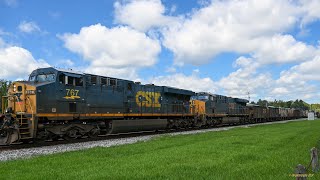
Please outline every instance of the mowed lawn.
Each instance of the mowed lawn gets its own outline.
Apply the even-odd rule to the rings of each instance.
[[[310,160],[310,156],[309,151],[312,147],[317,145],[320,138],[320,120],[314,121],[304,121],[281,124],[266,125],[247,128],[236,128],[228,131],[212,132],[194,135],[164,136],[151,141],[108,148],[95,148],[87,150],[37,157],[30,159],[5,162],[0,162],[0,179],[120,179],[296,179],[288,175],[292,174],[295,166],[300,163],[307,166]],[[316,174],[309,179],[320,179],[320,175]]]

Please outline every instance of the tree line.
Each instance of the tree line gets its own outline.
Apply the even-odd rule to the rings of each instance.
[[[259,99],[255,104],[255,102],[251,102],[251,104],[254,104],[262,106],[272,106],[277,107],[292,108],[296,108],[306,110],[310,110],[310,104],[307,103],[300,99],[296,99],[295,101],[291,100],[287,101],[279,100],[270,101],[264,100]]]

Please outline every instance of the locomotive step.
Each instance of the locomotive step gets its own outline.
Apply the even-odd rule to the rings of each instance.
[[[33,139],[32,137],[21,137],[20,140],[24,140]]]
[[[29,132],[22,132],[24,133],[20,133],[20,135],[26,135],[31,133]]]

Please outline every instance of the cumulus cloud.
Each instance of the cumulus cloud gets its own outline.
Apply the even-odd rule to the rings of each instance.
[[[319,10],[320,12],[320,1],[318,0],[301,0],[299,1],[301,5],[301,10],[304,14],[301,21],[301,27],[303,27],[308,24],[314,21],[319,19],[320,17]]]
[[[270,73],[257,73],[257,69],[259,65],[254,59],[245,57],[239,57],[235,62],[235,66],[239,68],[234,72],[230,73],[229,75],[222,78],[217,83],[221,89],[223,89],[223,93],[229,96],[245,98],[248,98],[248,91],[251,97],[256,98],[261,94],[267,92],[263,92],[272,84],[272,78]]]
[[[57,61],[55,65],[55,66],[60,67],[61,66],[65,68],[69,68],[74,66],[75,65],[74,61],[73,61],[69,59],[63,59],[58,61]]]
[[[202,78],[197,75],[197,73],[193,73],[193,74],[188,76],[184,74],[180,73],[170,75],[166,76],[159,76],[154,78],[150,80],[148,80],[157,85],[160,85],[174,87],[184,89],[192,90],[196,92],[203,92],[201,91],[208,92],[212,92],[212,93],[216,92],[217,88],[213,80],[208,77]]]
[[[256,101],[260,98],[270,100],[278,99],[287,100],[298,99],[311,100],[318,95],[317,87],[309,81],[316,80],[320,80],[319,75],[320,75],[316,70],[320,63],[320,59],[317,55],[313,60],[303,62],[297,65],[292,67],[288,70],[282,71],[279,78],[275,78],[268,72],[262,72],[258,70],[262,65],[252,58],[242,57],[238,58],[235,62],[234,67],[238,69],[227,76],[222,78],[217,84],[224,92],[224,94],[231,96],[239,97],[248,98],[248,91],[250,94],[251,99]]]
[[[216,54],[225,52],[254,53],[257,49],[259,38],[266,37],[271,37],[276,33],[281,33],[293,27],[299,19],[297,7],[288,1],[278,1],[274,0],[264,1],[256,1],[252,0],[246,1],[239,1],[231,0],[229,1],[212,1],[211,4],[196,11],[187,18],[180,22],[180,25],[171,27],[163,31],[164,39],[164,45],[175,53],[176,59],[176,63],[182,63],[201,64],[209,62]]]
[[[304,61],[315,55],[316,48],[305,43],[297,41],[293,36],[284,33],[293,28],[300,23],[307,24],[320,18],[318,11],[320,8],[320,2],[316,0],[302,0],[295,2],[288,0],[264,0],[260,1],[252,0],[204,1],[199,1],[201,7],[189,13],[178,16],[170,16],[166,11],[166,7],[162,4],[161,0],[132,0],[128,1],[118,1],[114,4],[115,10],[115,22],[118,23],[128,25],[138,30],[155,32],[153,28],[162,27],[158,29],[162,35],[161,39],[163,45],[174,53],[175,57],[175,65],[182,65],[187,64],[200,65],[209,63],[216,55],[227,52],[234,52],[242,54],[250,54],[263,64],[282,63]]]
[[[112,69],[117,72],[128,70],[127,74],[135,73],[137,68],[153,66],[157,61],[157,57],[161,50],[161,47],[158,41],[147,36],[146,34],[125,26],[119,26],[111,28],[106,27],[99,24],[81,28],[80,32],[77,34],[65,34],[59,37],[64,41],[65,47],[71,51],[83,56],[84,59],[90,62],[90,66],[87,68],[92,72],[96,72],[104,75],[108,75]]]
[[[141,31],[146,31],[152,28],[165,26],[169,24],[174,23],[176,18],[164,15],[166,10],[165,7],[161,2],[161,0],[133,0],[129,2],[131,3],[126,3],[129,1],[123,1],[122,3],[118,1],[114,3],[115,13],[115,22],[118,23],[129,25],[134,28]]]
[[[312,59],[312,60],[304,62],[298,65],[292,67],[288,70],[282,71],[280,75],[279,83],[295,83],[303,81],[308,81],[313,80],[320,81],[320,74],[319,70],[320,64],[320,55],[316,56]]]
[[[318,49],[312,46],[302,42],[297,41],[292,35],[284,35],[276,34],[275,36],[269,37],[257,38],[254,43],[259,44],[254,46],[257,48],[254,48],[253,55],[259,62],[263,64],[282,63],[299,62],[308,60],[312,58],[319,53]]]
[[[26,33],[41,32],[41,30],[39,26],[38,26],[36,22],[30,21],[31,22],[23,21],[19,24],[18,28],[21,32]]]
[[[23,79],[27,77],[33,70],[42,67],[49,67],[50,65],[43,60],[39,59],[40,60],[36,60],[29,51],[23,48],[15,46],[11,46],[4,48],[0,48],[0,62],[2,69],[0,72],[0,77],[5,79],[9,79],[13,80],[18,79]]]
[[[137,73],[137,68],[135,67],[127,67],[117,68],[107,67],[103,66],[103,67],[98,66],[93,68],[92,67],[86,68],[85,71],[87,73],[98,74],[113,77],[118,78],[129,79],[135,81],[140,81],[140,79]]]
[[[295,40],[293,36],[284,34],[283,33],[291,29],[300,21],[311,22],[306,19],[317,19],[319,15],[317,13],[319,2],[302,0],[298,4],[288,0],[279,1],[275,0],[261,1],[252,0],[246,1],[231,0],[227,1],[214,1],[203,3],[203,7],[193,11],[191,14],[178,17],[169,16],[165,12],[165,8],[160,0],[134,0],[130,1],[115,2],[115,22],[125,24],[139,30],[145,31],[153,27],[165,27],[160,30],[163,36],[163,45],[172,51],[175,55],[175,64],[182,65],[186,63],[197,65],[208,63],[218,54],[225,52],[229,52],[248,53],[264,63],[283,63],[304,60],[314,54],[315,48],[309,45]]]

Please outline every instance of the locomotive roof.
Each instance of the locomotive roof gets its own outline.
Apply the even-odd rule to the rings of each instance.
[[[239,98],[224,96],[226,95],[213,94],[209,92],[198,92],[197,95],[209,95],[215,97],[219,96],[224,97],[229,99],[233,99],[237,102],[242,103],[248,103],[249,101],[247,99]]]
[[[35,74],[35,73],[39,74],[40,73],[47,73],[59,71],[60,72],[67,73],[75,75],[91,75],[103,77],[107,77],[107,76],[92,74],[82,72],[73,70],[71,69],[63,69],[59,68],[49,67],[47,68],[39,68],[33,71],[31,74]],[[122,80],[124,79],[115,78],[115,79]],[[109,78],[113,78],[115,77],[111,77]]]
[[[121,79],[108,76],[97,75],[95,74],[84,73],[79,71],[75,71],[71,69],[63,69],[51,67],[47,67],[49,68],[39,68],[33,71],[30,75],[35,74],[47,73],[54,72],[60,72],[65,73],[68,75],[84,75],[82,76],[88,75],[110,78],[114,78],[114,79],[126,81],[133,82],[135,81]],[[166,91],[168,92],[177,93],[175,92],[183,93],[187,95],[194,95],[194,92],[190,90],[182,89],[173,87],[165,86],[159,86],[161,87],[165,87]],[[151,86],[155,84],[153,84],[145,84],[145,86]],[[157,84],[156,86],[158,86]]]

